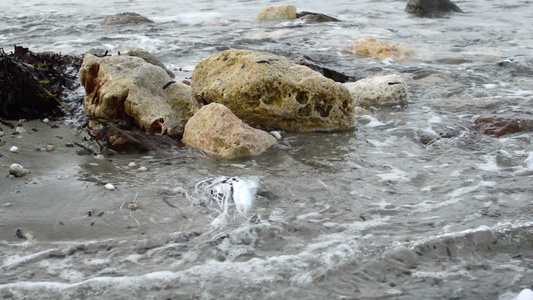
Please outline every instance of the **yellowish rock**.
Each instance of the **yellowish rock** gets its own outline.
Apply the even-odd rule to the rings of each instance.
[[[194,70],[191,84],[194,95],[199,95],[209,103],[214,102],[221,103],[228,107],[236,116],[249,125],[266,130],[279,129],[304,132],[313,131],[336,131],[352,129],[354,125],[353,105],[350,93],[343,85],[325,77],[319,73],[307,67],[293,63],[289,59],[269,53],[246,50],[227,50],[218,54],[213,55],[201,61]]]
[[[251,127],[243,122],[231,112],[231,110],[221,104],[216,103],[212,103],[203,107],[186,123],[183,140],[187,145],[198,148],[208,155],[220,158],[232,159],[256,155],[261,153],[271,146],[276,142],[276,138],[266,132]]]
[[[361,56],[377,58],[378,59],[385,59],[390,58],[396,61],[404,61],[410,58],[413,54],[413,52],[407,45],[387,40],[380,40],[372,38],[362,38],[357,40],[352,44],[350,48],[355,51]]]
[[[293,20],[297,18],[297,8],[293,5],[283,5],[281,6],[272,6],[263,8],[255,18],[261,20]]]

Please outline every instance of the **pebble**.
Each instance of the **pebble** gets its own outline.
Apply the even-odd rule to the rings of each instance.
[[[48,118],[44,118],[42,121],[42,122],[47,123],[49,122],[49,119]]]
[[[269,133],[273,136],[278,140],[280,140],[282,137],[280,132],[278,131],[270,131]]]
[[[105,186],[106,189],[110,190],[114,190],[115,188],[113,184],[109,183],[108,182]]]
[[[147,171],[148,169],[147,168],[143,166],[144,167],[141,167],[137,170],[142,171]]]
[[[135,167],[138,165],[134,162],[130,162],[128,165],[128,167]]]
[[[4,131],[0,131],[0,137],[3,137],[4,135]]]
[[[85,149],[79,149],[77,150],[76,151],[77,155],[83,156],[86,155],[90,155],[93,153]]]
[[[29,173],[31,173],[21,165],[17,164],[12,164],[9,169],[9,174],[14,176],[17,177],[22,177]]]
[[[94,158],[98,160],[105,160],[105,156],[102,154],[97,154],[99,155],[95,155]]]
[[[14,153],[18,153],[19,149],[18,147],[14,146],[13,145],[10,149],[11,152]]]
[[[19,134],[25,133],[27,131],[21,126],[17,126],[16,130],[14,131],[17,132]]]
[[[26,240],[30,241],[34,239],[34,236],[30,233],[27,233],[23,234],[23,236]]]
[[[53,151],[55,147],[52,145],[46,145],[46,147],[45,147],[47,152],[49,152]]]

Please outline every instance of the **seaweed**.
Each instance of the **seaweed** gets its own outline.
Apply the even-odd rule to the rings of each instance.
[[[14,52],[8,54],[0,47],[0,117],[13,120],[24,118],[29,119],[35,119],[47,117],[56,117],[63,116],[65,111],[70,112],[68,107],[60,100],[66,96],[67,92],[72,91],[79,87],[77,74],[82,62],[80,58],[51,53],[34,53],[23,47],[15,46]]]

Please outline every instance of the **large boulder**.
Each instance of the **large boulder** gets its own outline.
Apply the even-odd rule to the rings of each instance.
[[[396,61],[403,61],[408,59],[412,56],[413,52],[407,45],[387,40],[382,40],[371,38],[360,38],[353,43],[350,48],[355,51],[361,56],[370,57],[381,59],[386,59],[390,58]]]
[[[280,6],[272,6],[263,8],[255,18],[261,20],[292,20],[297,18],[297,8],[293,5],[282,5]]]
[[[444,13],[453,12],[462,12],[462,10],[455,4],[449,0],[409,0],[406,6],[406,11],[410,13],[416,14],[420,16],[430,16],[434,15],[438,16]]]
[[[87,113],[111,120],[132,117],[143,130],[153,132],[158,132],[162,134],[177,135],[182,133],[186,122],[198,109],[198,103],[192,96],[190,87],[184,84],[173,82],[167,73],[161,68],[145,62],[142,58],[130,56],[107,56],[102,58],[87,54],[80,70],[80,80],[85,89],[84,107]]]
[[[204,101],[221,103],[231,109],[233,113],[246,123],[254,127],[258,126],[265,130],[274,129],[280,129],[305,132],[310,131],[321,131],[346,130],[354,127],[353,105],[349,91],[341,84],[327,78],[305,66],[293,63],[287,58],[268,53],[245,50],[227,50],[200,61],[193,73],[191,85],[194,95],[199,95]]]
[[[243,122],[236,116],[228,108],[221,104],[216,103],[212,103],[201,108],[186,124],[183,139],[186,144],[200,149],[208,155],[221,158],[230,159],[238,158],[260,154],[276,142],[276,138],[266,132],[251,127]]]
[[[358,81],[345,84],[354,99],[354,105],[365,107],[383,107],[400,105],[402,106],[407,104],[408,87],[400,75],[385,75],[366,78]]]

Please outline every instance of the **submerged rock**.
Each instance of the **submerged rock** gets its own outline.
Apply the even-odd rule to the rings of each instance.
[[[153,21],[137,13],[131,12],[123,12],[125,13],[120,13],[113,15],[106,16],[101,22],[101,25],[136,25],[148,23],[154,23]]]
[[[227,50],[200,61],[193,73],[191,85],[193,90],[193,94],[198,95],[208,103],[215,102],[224,104],[238,117],[251,126],[259,126],[265,130],[280,129],[305,132],[310,131],[321,131],[346,130],[354,127],[353,103],[350,93],[343,85],[325,77],[307,67],[293,63],[289,59],[269,53],[246,50]]]
[[[147,51],[140,49],[134,49],[127,52],[127,55],[138,57],[142,58],[142,59],[151,64],[159,67],[163,69],[171,78],[175,78],[175,74],[169,70],[168,69],[156,56],[152,54]]]
[[[227,159],[231,159],[256,155],[262,153],[276,142],[276,138],[266,132],[251,127],[243,122],[236,116],[228,108],[221,104],[216,103],[212,103],[201,108],[186,124],[183,139],[186,144],[200,149],[208,155]]]
[[[272,6],[263,8],[255,18],[259,20],[292,20],[297,18],[297,8],[293,5],[282,5],[280,6]]]
[[[355,82],[345,84],[354,99],[354,105],[365,107],[371,106],[376,107],[403,105],[407,105],[408,86],[400,75],[385,75],[366,78]]]
[[[444,13],[453,12],[462,12],[462,10],[455,4],[449,0],[409,0],[406,6],[406,11],[410,13],[416,14],[420,16],[436,16],[440,15]]]
[[[379,59],[387,59],[389,58],[398,61],[403,61],[409,59],[413,54],[413,52],[407,45],[386,40],[380,40],[372,38],[362,38],[355,41],[350,47],[352,50],[356,51],[359,55],[367,57],[371,57]]]
[[[533,131],[533,119],[523,118],[507,118],[491,116],[482,116],[475,120],[475,126],[477,130],[485,134],[493,136],[498,137],[509,134],[526,131],[530,132]]]
[[[356,79],[355,77],[349,76],[328,68],[321,65],[320,63],[305,55],[295,55],[289,58],[294,63],[306,66],[318,72],[324,76],[324,77],[329,78],[337,82],[341,82],[342,83],[351,81],[355,81]]]
[[[125,56],[108,56],[100,58],[87,53],[80,71],[80,80],[85,89],[84,107],[87,113],[110,120],[132,117],[140,128],[147,131],[171,135],[182,134],[185,123],[198,110],[198,104],[191,95],[191,88],[185,84],[173,82],[163,69],[148,63],[139,57]]]
[[[340,22],[342,21],[333,17],[329,16],[319,13],[310,12],[306,11],[301,11],[303,12],[297,13],[297,18],[300,19],[308,20],[316,22]]]

